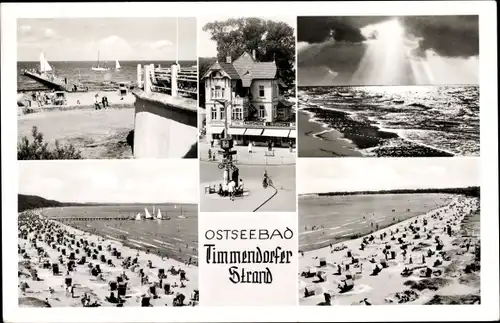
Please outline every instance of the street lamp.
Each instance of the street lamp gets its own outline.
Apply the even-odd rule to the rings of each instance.
[[[236,154],[236,151],[232,151],[234,144],[233,139],[229,136],[228,131],[228,108],[231,104],[231,102],[225,99],[216,99],[215,102],[219,103],[223,106],[224,110],[225,117],[224,124],[225,134],[223,139],[221,139],[221,146],[222,150],[219,150],[219,154],[223,154],[223,160],[221,164],[218,165],[221,170],[227,166],[234,168],[232,161],[232,155]]]

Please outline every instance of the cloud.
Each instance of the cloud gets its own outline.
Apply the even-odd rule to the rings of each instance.
[[[46,38],[54,38],[56,36],[56,32],[53,29],[49,28],[45,28],[44,33],[43,33]]]
[[[150,48],[158,50],[159,49],[161,49],[172,46],[173,44],[171,41],[167,40],[159,40],[150,44]]]
[[[415,36],[420,38],[417,54],[423,55],[427,50],[432,50],[440,56],[451,57],[467,57],[479,55],[479,25],[478,16],[437,16],[410,16],[401,18],[407,32]]]
[[[321,43],[329,39],[332,39],[338,42],[361,42],[367,39],[362,33],[360,29],[365,26],[387,20],[392,18],[387,16],[375,17],[353,17],[345,16],[343,17],[299,17],[298,20],[297,37],[299,42],[317,43]]]
[[[29,33],[33,28],[31,25],[21,25],[19,28],[20,31],[25,34]]]
[[[479,25],[478,16],[406,16],[398,17],[405,29],[407,36],[417,38],[419,43],[414,53],[423,56],[429,50],[436,52],[439,56],[454,57],[467,57],[479,55]],[[360,43],[368,39],[376,38],[376,33],[364,34],[361,28],[395,18],[390,16],[366,17],[350,17],[298,17],[298,42],[321,43],[332,39],[338,42]]]

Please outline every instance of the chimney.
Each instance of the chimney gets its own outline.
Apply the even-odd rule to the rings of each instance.
[[[226,56],[226,63],[231,64],[231,56]]]
[[[253,60],[256,60],[256,50],[254,50],[256,49],[252,50],[252,56]]]

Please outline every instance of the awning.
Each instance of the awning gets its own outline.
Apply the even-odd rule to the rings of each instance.
[[[294,129],[295,130],[291,130],[289,136],[289,138],[296,138],[296,130]]]
[[[207,130],[207,132],[215,134],[220,134],[224,131],[224,127],[220,126],[209,126]]]
[[[228,130],[229,134],[234,135],[243,135],[244,131],[245,133],[246,128],[229,128]]]
[[[286,129],[265,129],[263,136],[272,137],[283,137],[285,138],[289,136],[290,130]]]
[[[282,100],[279,100],[278,104],[281,106],[286,107],[291,107],[295,104],[294,103],[284,99],[280,99]]]
[[[246,129],[245,135],[256,136],[260,136],[262,133],[263,129],[259,129],[251,128],[250,129]]]

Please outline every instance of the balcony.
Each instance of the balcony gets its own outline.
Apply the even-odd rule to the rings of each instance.
[[[232,105],[235,106],[240,106],[244,107],[249,103],[249,99],[246,97],[234,97],[233,95],[232,101]]]

